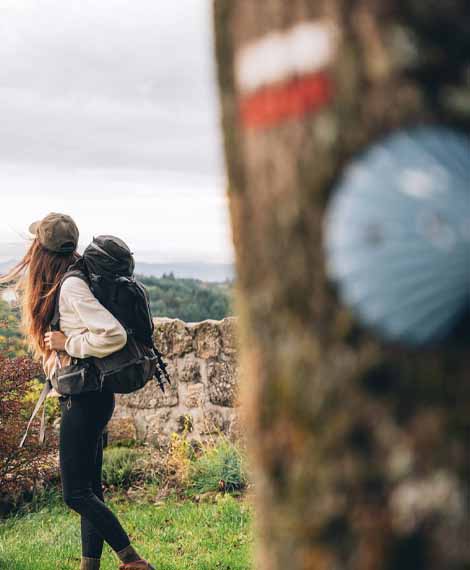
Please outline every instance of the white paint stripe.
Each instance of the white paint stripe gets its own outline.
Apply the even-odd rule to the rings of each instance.
[[[333,60],[335,48],[335,29],[331,24],[324,22],[306,22],[295,26],[284,32],[274,32],[240,49],[236,58],[236,74],[238,85],[242,92],[250,93],[267,84],[285,80],[293,76],[316,72],[326,67]]]

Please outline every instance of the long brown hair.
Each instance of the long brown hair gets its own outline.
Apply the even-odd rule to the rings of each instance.
[[[67,254],[54,253],[44,248],[37,238],[34,238],[23,258],[5,275],[0,277],[0,284],[15,281],[13,289],[17,295],[21,312],[20,328],[26,339],[28,348],[31,352],[33,358],[38,360],[43,356],[48,357],[52,351],[45,346],[44,335],[48,329],[53,316],[55,296],[60,280],[70,265],[81,257],[77,251]]]

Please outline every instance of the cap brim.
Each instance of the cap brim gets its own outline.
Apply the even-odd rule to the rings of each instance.
[[[29,226],[28,230],[31,234],[36,235],[38,226],[39,226],[40,220],[34,222]]]

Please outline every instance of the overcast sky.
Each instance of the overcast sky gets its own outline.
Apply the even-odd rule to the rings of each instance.
[[[0,184],[2,211],[0,223],[0,259],[9,255],[8,243],[21,241],[30,223],[52,211],[66,212],[75,219],[81,231],[81,248],[95,235],[107,233],[118,235],[128,242],[139,260],[160,261],[184,260],[233,261],[233,255],[224,185],[213,62],[210,0],[179,0],[175,2],[148,0],[110,0],[71,2],[60,0],[0,0]]]

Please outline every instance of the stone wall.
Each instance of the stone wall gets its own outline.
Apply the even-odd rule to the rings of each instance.
[[[172,386],[165,385],[165,394],[161,390],[156,381],[151,381],[142,389],[133,394],[116,394],[116,406],[113,417],[109,424],[109,441],[120,439],[138,439],[157,446],[166,445],[173,432],[182,433],[186,424],[189,438],[203,441],[208,438],[223,433],[233,439],[237,437],[239,426],[237,404],[237,357],[236,317],[229,317],[220,321],[208,320],[195,323],[186,323],[178,319],[155,318],[155,342],[162,354],[172,381]]]

